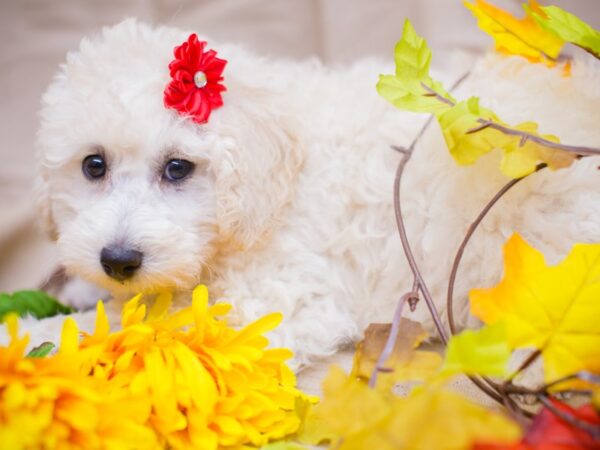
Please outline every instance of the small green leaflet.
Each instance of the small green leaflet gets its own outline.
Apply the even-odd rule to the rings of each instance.
[[[441,84],[430,77],[429,72],[431,57],[431,52],[425,40],[417,34],[408,18],[404,25],[402,38],[397,44],[394,51],[396,66],[396,75],[380,75],[377,87],[378,93],[398,108],[415,112],[441,113],[451,107],[454,102],[453,98],[446,92]],[[433,92],[448,101],[448,103],[440,102],[436,97],[428,95]]]
[[[42,358],[47,356],[55,349],[55,345],[51,342],[45,342],[32,349],[27,355],[27,357],[34,358]]]
[[[0,293],[0,321],[3,321],[6,315],[10,313],[15,313],[22,317],[29,315],[38,319],[55,316],[61,314],[68,314],[74,311],[73,309],[62,304],[57,300],[48,294],[42,291],[32,290],[24,290],[22,291],[17,291],[11,294],[4,293]]]
[[[533,9],[528,12],[540,26],[549,32],[554,34],[565,41],[569,42],[582,48],[592,54],[597,58],[600,58],[600,32],[595,29],[574,15],[556,6],[548,6],[540,8],[546,16],[545,17]]]
[[[489,326],[485,326],[478,330],[465,330],[461,333],[452,337],[448,344],[444,363],[442,367],[442,373],[449,375],[462,373],[472,375],[506,376],[508,364],[511,355],[511,351],[506,341],[506,332],[502,323]]]

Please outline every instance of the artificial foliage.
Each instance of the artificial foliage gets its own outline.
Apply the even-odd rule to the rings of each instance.
[[[496,50],[502,53],[510,55],[520,55],[532,62],[541,62],[549,66],[555,65],[565,40],[544,28],[532,17],[532,13],[543,14],[542,10],[535,0],[531,0],[529,5],[524,5],[526,11],[531,13],[522,18],[516,18],[509,13],[483,0],[477,0],[473,3],[465,2],[465,6],[470,10],[477,19],[479,27],[491,36],[494,40]]]
[[[600,449],[600,244],[576,244],[560,264],[549,266],[541,253],[516,234],[505,244],[504,277],[494,288],[473,288],[470,295],[471,312],[485,323],[480,329],[457,332],[453,317],[453,288],[463,251],[478,226],[498,200],[522,178],[545,168],[560,169],[588,156],[600,154],[600,149],[562,144],[557,136],[540,134],[534,121],[512,125],[504,122],[474,96],[460,101],[429,75],[432,53],[408,20],[395,50],[396,73],[380,76],[377,89],[382,97],[400,109],[432,115],[440,126],[450,152],[459,165],[470,164],[490,151],[502,151],[501,171],[513,179],[494,196],[471,225],[450,269],[447,310],[449,328],[443,325],[412,252],[400,208],[402,176],[423,129],[409,148],[402,148],[394,189],[394,206],[403,248],[414,276],[413,291],[403,294],[391,324],[371,324],[357,348],[350,373],[332,366],[324,382],[321,403],[297,390],[294,376],[284,361],[292,355],[287,349],[269,349],[264,334],[278,325],[282,316],[273,313],[239,330],[227,325],[228,304],[209,305],[205,287],[196,288],[190,307],[169,314],[170,294],[162,293],[149,308],[138,295],[123,310],[121,330],[111,330],[101,302],[98,306],[95,332],[80,339],[76,323],[67,318],[57,352],[50,343],[39,346],[26,356],[27,338],[18,335],[16,314],[8,316],[6,324],[11,337],[10,345],[0,348],[0,448],[215,449],[261,447],[267,450],[300,450],[316,444],[339,450],[403,449],[418,450],[565,450]],[[554,6],[540,6],[533,0],[524,6],[525,18],[517,18],[482,0],[464,3],[494,40],[496,50],[569,75],[569,61],[561,52],[568,42],[596,57],[600,56],[600,33],[577,17]],[[444,356],[419,348],[427,337],[420,325],[402,317],[403,306],[426,301],[445,347]],[[497,404],[493,407],[474,403],[450,388],[456,376],[467,376]],[[534,387],[519,383],[536,361],[542,363],[544,375]],[[394,384],[408,381],[414,385],[404,397],[395,393]],[[528,355],[518,367],[508,368],[517,350]],[[577,398],[578,406],[566,405],[564,398]],[[526,407],[520,403],[526,397],[535,403]]]
[[[15,316],[9,318],[11,344],[0,348],[0,448],[21,449],[55,448],[158,449],[204,449],[258,447],[296,432],[300,426],[299,405],[313,400],[296,389],[294,375],[285,363],[292,353],[285,349],[268,349],[264,334],[277,326],[281,320],[281,314],[270,314],[239,330],[229,327],[224,317],[231,306],[224,304],[209,306],[206,288],[200,285],[194,292],[191,306],[169,314],[170,293],[160,294],[149,310],[138,295],[124,306],[122,317],[122,329],[111,332],[102,302],[98,304],[95,332],[82,338],[72,318],[65,319],[60,346],[56,354],[43,358],[27,358],[24,353],[29,338],[18,336]]]
[[[431,78],[429,71],[431,52],[424,39],[417,34],[409,20],[405,23],[402,37],[395,49],[396,73],[392,75],[380,75],[377,90],[381,96],[400,109],[416,112],[433,114],[437,120],[449,150],[456,162],[461,165],[473,164],[482,156],[496,149],[502,150],[501,172],[512,178],[519,178],[534,172],[539,163],[544,163],[555,169],[569,166],[575,160],[577,150],[583,153],[588,149],[569,146],[561,146],[559,138],[552,135],[539,133],[537,124],[531,121],[510,125],[503,121],[491,110],[481,105],[477,96],[460,101],[456,99],[437,81]]]
[[[43,291],[35,290],[23,290],[10,293],[0,293],[0,323],[9,313],[15,313],[21,317],[30,316],[40,319],[54,316],[60,314],[67,314],[73,312],[73,309],[62,304],[55,298]]]
[[[493,288],[472,290],[470,294],[471,312],[486,324],[503,324],[507,330],[505,340],[511,349],[524,348],[533,348],[540,351],[544,364],[545,379],[549,383],[580,371],[600,373],[600,277],[600,244],[577,244],[560,264],[551,267],[545,263],[543,254],[527,244],[519,235],[515,234],[507,241],[504,252],[505,264],[503,280]]]
[[[433,115],[441,129],[449,150],[459,165],[472,164],[483,155],[495,150],[503,152],[500,171],[514,179],[499,191],[473,223],[458,252],[451,269],[447,312],[452,336],[447,335],[412,253],[401,212],[401,178],[422,131],[410,147],[398,149],[402,152],[394,187],[396,216],[403,247],[415,278],[412,291],[403,295],[386,337],[368,329],[357,351],[350,376],[334,368],[325,383],[323,401],[308,414],[301,438],[309,443],[324,442],[332,448],[365,449],[369,448],[412,449],[600,449],[599,383],[600,377],[599,355],[600,307],[595,294],[600,284],[596,271],[598,244],[577,244],[560,264],[548,267],[542,255],[516,234],[507,242],[505,252],[505,277],[496,287],[471,291],[472,312],[486,323],[481,329],[456,332],[452,309],[453,286],[463,251],[474,231],[497,201],[523,177],[549,166],[552,170],[567,167],[580,158],[600,154],[600,149],[562,144],[557,136],[539,134],[536,122],[508,125],[475,97],[459,101],[429,74],[432,53],[408,20],[395,50],[396,73],[380,76],[377,88],[381,96],[400,109]],[[465,3],[478,20],[479,26],[493,37],[497,52],[526,58],[530,63],[541,63],[568,76],[570,63],[560,52],[566,42],[572,43],[597,56],[594,38],[597,32],[579,19],[555,7],[540,7],[534,0],[524,6],[526,18],[516,18],[486,2]],[[408,378],[419,382],[405,398],[394,394],[390,381],[406,380],[416,351],[415,344],[424,338],[406,319],[399,320],[405,302],[426,301],[446,349],[443,364],[425,374]],[[501,406],[494,408],[472,405],[466,398],[448,389],[455,375],[465,375]],[[530,387],[519,384],[522,376],[539,359],[544,367],[544,379]],[[516,369],[509,370],[509,362],[516,350],[530,353]],[[567,392],[584,404],[576,409],[564,403],[558,395]],[[518,403],[527,396],[539,405],[526,408]]]

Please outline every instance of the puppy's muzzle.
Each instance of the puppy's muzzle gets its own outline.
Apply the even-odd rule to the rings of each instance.
[[[119,281],[123,281],[132,277],[141,266],[142,265],[143,253],[139,251],[118,246],[106,247],[101,250],[100,261],[104,271],[107,275]]]

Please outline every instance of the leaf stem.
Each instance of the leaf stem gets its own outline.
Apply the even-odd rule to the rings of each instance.
[[[448,338],[439,314],[436,308],[432,297],[425,283],[415,259],[408,239],[402,214],[400,193],[402,176],[406,165],[412,153],[415,143],[413,143],[409,149],[410,151],[403,154],[397,169],[394,184],[394,205],[396,221],[399,235],[406,258],[414,277],[417,281],[418,288],[421,292],[431,315],[441,340],[444,344],[447,344]],[[417,137],[417,141],[431,121],[432,120],[428,120]]]
[[[517,368],[515,372],[509,376],[505,384],[510,382],[520,373],[525,370],[533,364],[542,354],[541,350],[537,349],[531,353],[526,360],[523,361],[521,365]]]
[[[515,129],[484,118],[480,117],[476,121],[481,125],[467,131],[466,134],[472,134],[483,130],[487,128],[491,128],[506,135],[520,137],[521,141],[520,146],[524,145],[529,140],[546,147],[561,150],[579,155],[600,155],[600,149],[591,147],[567,145],[551,141],[539,136],[520,130]],[[421,81],[420,86],[427,92],[424,96],[436,98],[439,101],[452,107],[456,106],[456,102],[446,98]]]
[[[590,434],[594,440],[600,440],[600,426],[594,425],[586,421],[579,419],[571,414],[561,410],[555,406],[548,396],[547,394],[540,394],[538,397],[540,401],[548,410],[561,419],[569,424],[574,426]]]
[[[462,241],[454,259],[450,274],[447,295],[447,314],[450,329],[453,335],[457,332],[454,318],[453,305],[453,295],[456,278],[457,273],[466,247],[477,228],[495,204],[515,185],[525,177],[513,179],[500,189],[484,207],[477,217],[470,225],[465,236]],[[546,164],[541,164],[536,167],[536,172],[546,167]]]
[[[448,105],[452,107],[456,105],[456,102],[446,98],[424,83],[420,82],[421,87],[427,91],[427,94],[424,94],[424,96],[429,97],[434,97],[439,101]],[[458,80],[457,84],[461,82],[467,77],[465,75]]]
[[[386,371],[385,364],[393,352],[397,339],[400,327],[400,323],[402,318],[402,313],[405,303],[409,301],[412,298],[416,298],[418,294],[414,291],[403,294],[397,305],[392,322],[389,336],[372,372],[368,385],[372,388],[376,387],[377,377],[379,372]]]
[[[523,131],[514,129],[480,117],[477,122],[482,125],[467,131],[467,135],[488,128],[490,128],[498,131],[506,135],[521,137],[522,141],[522,146],[527,140],[535,142],[543,146],[561,150],[579,155],[586,155],[591,156],[596,155],[600,155],[600,149],[582,146],[567,145],[551,141],[530,133]]]

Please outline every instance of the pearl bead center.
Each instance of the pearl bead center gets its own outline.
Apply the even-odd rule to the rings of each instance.
[[[197,87],[200,88],[204,87],[207,83],[207,79],[206,75],[203,71],[199,71],[194,74],[194,82]]]

